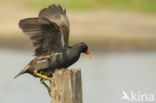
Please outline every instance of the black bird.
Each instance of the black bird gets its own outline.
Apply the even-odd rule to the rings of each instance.
[[[69,38],[69,23],[68,19],[66,15],[66,9],[63,10],[61,6],[60,5],[56,6],[55,3],[47,8],[42,9],[39,13],[38,17],[32,18],[27,18],[19,21],[19,26],[23,31],[25,34],[29,36],[32,41],[33,45],[35,48],[35,54],[36,58],[33,59],[20,73],[15,76],[15,78],[22,74],[27,73],[31,74],[35,77],[37,77],[41,78],[42,83],[44,83],[44,80],[51,80],[50,78],[55,70],[56,69],[66,68],[70,66],[78,60],[80,56],[80,53],[86,53],[87,56],[90,57],[90,55],[88,51],[88,46],[84,43],[78,43],[72,46],[68,46]]]

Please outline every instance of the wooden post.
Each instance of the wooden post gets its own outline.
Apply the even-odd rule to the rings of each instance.
[[[52,83],[50,83],[51,87],[51,95],[52,103],[82,103],[82,87],[81,74],[81,70],[79,69],[70,69],[72,70],[66,69],[59,69],[61,70],[56,70],[54,74],[53,75],[52,79],[54,80],[54,84]]]

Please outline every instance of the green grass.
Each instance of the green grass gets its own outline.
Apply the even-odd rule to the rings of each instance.
[[[64,7],[72,9],[82,10],[91,9],[95,9],[98,4],[96,4],[96,0],[91,1],[89,0],[35,0],[29,1],[31,0],[27,1],[29,0],[23,0],[21,1],[23,2],[19,1],[20,2],[27,6],[31,7],[40,8],[46,7],[50,5],[51,4],[55,3],[56,4],[60,4]]]
[[[107,3],[109,4],[107,4],[109,8],[116,9],[124,10],[122,9],[130,10],[138,11],[149,12],[155,12],[156,14],[156,0],[110,0],[112,1]],[[105,4],[106,4],[104,0],[103,2]]]
[[[19,2],[29,7],[37,8],[41,8],[46,7],[49,5],[54,3],[64,5],[62,6],[70,9],[79,10],[102,9],[106,9],[121,10],[125,10],[138,11],[147,12],[156,13],[156,0],[14,0],[14,2]]]

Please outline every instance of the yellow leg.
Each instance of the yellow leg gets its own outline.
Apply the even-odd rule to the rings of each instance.
[[[42,78],[40,80],[42,84],[46,87],[50,96],[51,96],[51,90],[49,86],[44,82],[46,80]]]
[[[52,81],[50,78],[45,75],[38,73],[37,70],[34,70],[34,74],[37,75],[37,76],[42,78],[45,79]]]

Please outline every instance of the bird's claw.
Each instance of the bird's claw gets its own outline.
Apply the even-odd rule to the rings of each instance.
[[[44,82],[46,80],[42,78],[40,80],[42,84],[46,87],[50,96],[51,96],[51,90],[49,86]]]
[[[53,79],[48,77],[48,76],[38,73],[37,70],[34,70],[34,74],[41,78],[40,80],[42,84],[46,87],[50,96],[51,96],[51,90],[49,86],[43,81],[48,80],[49,80],[52,85],[55,85],[55,83]]]

